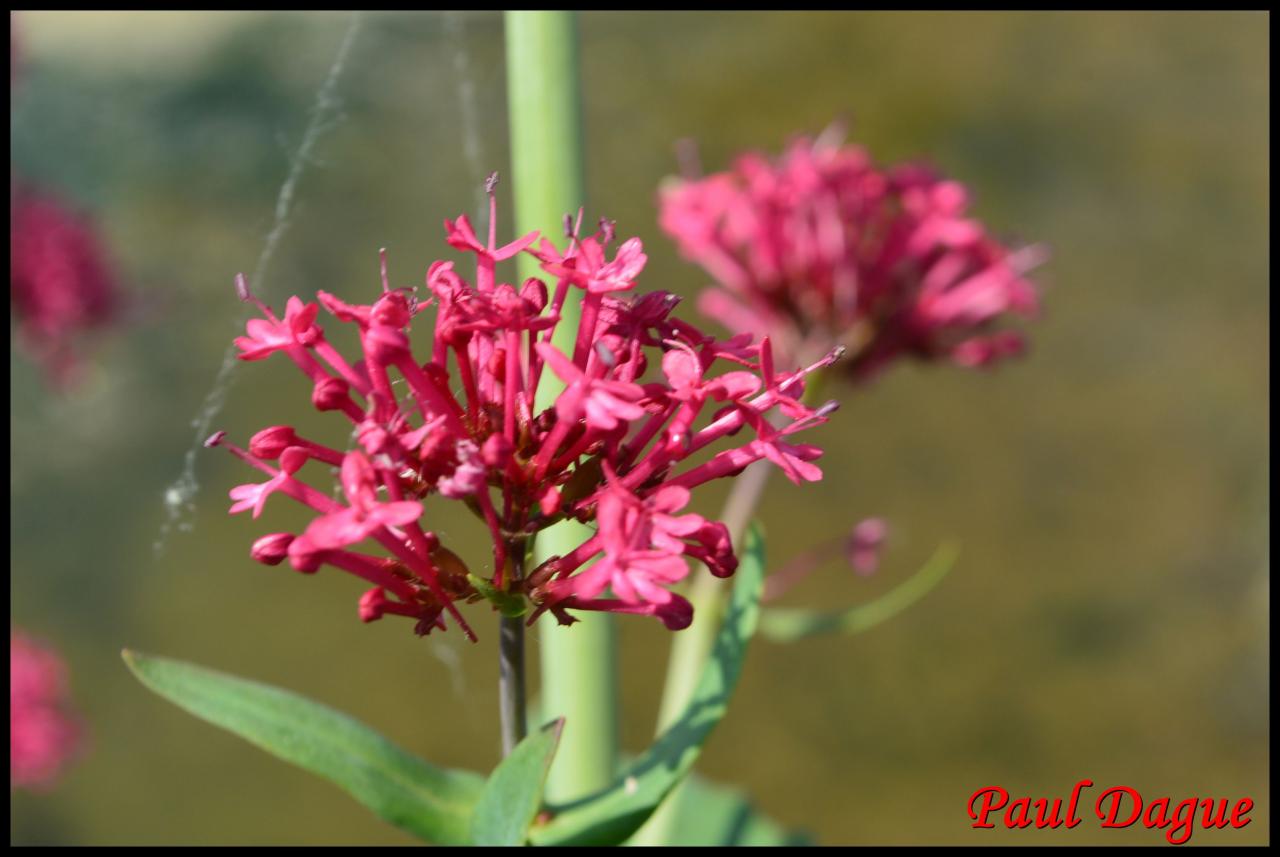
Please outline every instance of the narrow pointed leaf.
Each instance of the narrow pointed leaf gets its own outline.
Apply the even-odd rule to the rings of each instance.
[[[439,768],[411,755],[359,721],[326,706],[287,691],[179,661],[124,650],[124,661],[145,686],[192,714],[236,734],[272,754],[332,781],[382,818],[424,840],[439,844],[467,844],[470,819],[485,780],[476,773]]]
[[[644,823],[670,791],[689,773],[710,733],[723,716],[738,679],[748,643],[755,630],[763,581],[764,545],[758,526],[749,531],[731,598],[710,657],[690,701],[680,718],[624,770],[610,787],[571,804],[552,808],[553,819],[530,830],[530,840],[536,845],[610,845],[622,843]]]
[[[472,844],[479,845],[513,846],[526,844],[529,829],[539,810],[548,772],[558,746],[565,721],[562,717],[523,739],[498,766],[485,784],[475,809],[471,827]]]
[[[759,630],[764,637],[777,642],[790,642],[817,635],[831,633],[855,634],[869,630],[899,614],[933,590],[952,569],[959,553],[959,548],[952,544],[944,544],[938,548],[928,561],[912,576],[876,600],[841,611],[827,612],[796,608],[768,608],[762,611]]]

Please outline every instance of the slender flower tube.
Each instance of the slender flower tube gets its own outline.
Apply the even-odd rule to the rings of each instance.
[[[70,710],[65,668],[61,659],[53,650],[38,644],[21,631],[11,628],[11,709],[11,787],[40,791],[50,790],[82,745],[82,730]]]
[[[944,360],[967,367],[986,367],[1024,351],[1023,335],[1004,326],[1012,316],[1033,317],[1039,304],[1036,290],[1024,276],[1044,255],[1038,247],[1012,251],[990,237],[985,227],[969,215],[969,193],[963,185],[916,164],[877,168],[862,148],[841,145],[828,133],[816,139],[797,138],[777,160],[753,152],[739,157],[731,170],[700,178],[671,181],[660,190],[660,223],[684,256],[704,268],[718,284],[702,294],[699,308],[736,331],[767,331],[779,353],[801,362],[840,343],[851,349],[845,372],[852,381],[867,381],[899,359]]]
[[[259,515],[277,494],[309,506],[317,515],[301,533],[273,533],[256,541],[250,555],[269,566],[287,560],[302,573],[332,565],[375,584],[359,601],[364,622],[398,614],[415,619],[419,635],[447,626],[447,616],[474,639],[458,603],[488,599],[507,613],[518,602],[531,622],[548,610],[564,625],[574,621],[571,610],[651,615],[675,631],[691,624],[693,608],[670,588],[688,575],[688,559],[698,560],[718,576],[731,575],[738,564],[724,524],[683,511],[697,486],[716,478],[734,476],[756,460],[769,459],[797,482],[820,480],[817,447],[790,442],[790,434],[825,422],[833,407],[810,409],[796,399],[809,372],[836,359],[836,352],[807,367],[777,373],[771,343],[740,336],[723,342],[672,316],[677,301],[668,293],[631,294],[647,260],[640,239],[625,240],[611,254],[614,226],[605,220],[591,237],[571,228],[566,249],[533,232],[499,247],[491,179],[489,235],[482,241],[464,215],[445,223],[447,244],[477,259],[473,286],[445,259],[429,266],[423,298],[410,288],[391,288],[382,259],[382,294],[370,305],[354,305],[321,291],[316,304],[290,297],[282,319],[254,297],[242,276],[236,281],[241,297],[262,310],[236,341],[242,360],[257,361],[282,353],[306,375],[317,410],[341,412],[350,421],[356,448],[343,452],[303,437],[291,426],[271,426],[255,435],[244,450],[216,434],[207,444],[227,448],[267,478],[231,489],[232,511]],[[482,580],[428,527],[428,500],[460,500],[483,521],[491,539],[491,573]],[[524,571],[528,539],[566,517],[594,527],[578,547]],[[320,308],[359,329],[361,355],[349,361],[330,343],[318,320]],[[553,285],[532,277],[518,287],[499,280],[498,265],[520,254],[532,254]],[[583,312],[567,351],[552,345],[570,289],[582,292]],[[436,311],[425,357],[415,354],[409,328],[428,306]],[[306,472],[340,470],[340,497],[305,482]],[[553,376],[565,386],[548,408],[535,410],[540,381]],[[728,441],[728,447],[697,463],[694,454]],[[371,541],[380,544],[386,556],[364,552]]]

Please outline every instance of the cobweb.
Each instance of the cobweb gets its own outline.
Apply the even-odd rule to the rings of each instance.
[[[290,162],[290,169],[277,196],[272,225],[266,236],[250,282],[261,294],[262,284],[277,247],[288,229],[296,190],[319,140],[341,121],[336,91],[362,20],[361,14],[357,12],[352,15],[335,57],[324,80],[318,89],[302,139]],[[231,344],[226,350],[210,389],[191,423],[193,438],[184,456],[180,475],[163,492],[164,519],[152,548],[156,555],[161,556],[173,531],[189,532],[192,528],[199,484],[195,472],[197,455],[223,407],[232,384],[237,363],[235,346]]]
[[[481,234],[487,229],[488,211],[487,196],[484,190],[484,180],[491,170],[485,168],[482,159],[475,80],[472,70],[470,54],[464,28],[463,13],[446,11],[444,21],[446,33],[453,47],[452,57],[457,87],[464,156],[474,192],[474,219]]]
[[[263,282],[278,245],[289,228],[295,193],[319,140],[341,120],[336,90],[361,23],[361,14],[354,12],[326,77],[318,89],[303,138],[291,160],[289,172],[277,196],[273,221],[249,282],[259,294],[264,293]],[[165,517],[153,547],[157,556],[162,555],[172,533],[192,531],[199,484],[195,472],[197,456],[224,406],[235,376],[237,348],[228,347],[209,391],[190,424],[194,431],[190,445],[183,457],[181,474],[164,492],[163,500]],[[463,13],[447,12],[442,16],[446,37],[451,46],[464,158],[474,192],[474,221],[482,231],[487,227],[488,209],[483,180],[488,173],[483,160],[475,77]],[[433,636],[429,641],[431,654],[447,670],[454,695],[467,701],[465,670],[455,640]]]

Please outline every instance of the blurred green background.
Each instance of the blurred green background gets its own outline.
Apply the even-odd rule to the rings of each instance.
[[[960,565],[935,593],[890,624],[858,637],[754,646],[731,713],[710,740],[699,770],[745,788],[764,811],[826,843],[1163,843],[1160,831],[1099,829],[1092,817],[1074,831],[972,831],[965,809],[971,792],[996,783],[1015,795],[1066,796],[1078,778],[1169,796],[1252,797],[1258,806],[1243,831],[1196,831],[1193,842],[1258,843],[1269,841],[1268,571],[1269,19],[1262,14],[592,14],[581,16],[590,209],[644,239],[651,263],[640,284],[693,295],[705,281],[655,228],[655,186],[674,169],[673,141],[696,137],[709,170],[747,147],[777,151],[793,132],[816,132],[841,113],[880,162],[924,156],[975,189],[978,213],[1000,234],[1048,244],[1044,307],[1030,358],[985,375],[947,367],[903,367],[854,395],[820,436],[827,479],[802,490],[776,479],[762,508],[776,562],[872,513],[889,517],[893,533],[881,574],[865,581],[834,565],[796,589],[788,603],[826,605],[866,601],[911,572],[945,539],[963,543]],[[313,578],[252,563],[246,551],[257,534],[302,524],[302,512],[279,502],[257,522],[226,515],[228,488],[254,477],[228,455],[200,450],[196,512],[156,555],[166,489],[177,477],[224,350],[245,320],[231,278],[255,267],[293,151],[349,20],[345,14],[18,13],[21,63],[10,116],[13,169],[61,190],[93,212],[138,303],[128,328],[102,344],[86,382],[66,396],[51,393],[17,350],[11,362],[11,620],[64,649],[93,746],[52,795],[12,795],[12,843],[410,843],[339,791],[168,705],[136,684],[118,658],[122,646],[163,653],[288,687],[352,713],[433,762],[488,770],[498,759],[495,633],[470,646],[456,633],[416,639],[405,622],[359,623],[357,582],[331,568]],[[290,227],[258,292],[273,304],[323,288],[356,300],[377,292],[377,248],[388,247],[393,280],[417,284],[431,260],[457,256],[443,244],[442,218],[475,209],[484,173],[508,168],[501,16],[365,14],[337,93],[342,107],[299,185]],[[240,366],[216,424],[241,440],[264,425],[292,422],[332,435],[338,421],[309,412],[307,387],[286,360]],[[669,638],[657,622],[622,622],[624,736],[634,751],[650,736]],[[481,550],[466,521],[443,514],[437,529]]]

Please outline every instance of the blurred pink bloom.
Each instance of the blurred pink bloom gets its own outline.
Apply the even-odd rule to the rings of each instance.
[[[614,231],[607,221],[594,236],[581,237],[574,228],[563,251],[534,232],[498,248],[492,182],[488,240],[481,239],[465,216],[445,223],[447,244],[477,257],[474,287],[447,261],[436,261],[426,273],[429,300],[419,300],[412,289],[391,289],[383,260],[383,293],[370,305],[353,305],[320,291],[317,304],[290,298],[283,321],[252,296],[242,278],[237,281],[242,298],[257,303],[262,313],[235,342],[246,361],[283,353],[308,376],[316,409],[346,414],[356,449],[344,452],[304,439],[290,426],[272,426],[253,436],[247,451],[227,443],[220,432],[208,444],[225,446],[269,478],[232,489],[233,511],[261,512],[269,496],[285,495],[315,510],[316,516],[300,535],[273,533],[255,542],[250,555],[269,566],[288,560],[306,574],[331,564],[375,585],[360,598],[359,615],[366,623],[390,614],[414,618],[420,635],[445,626],[445,613],[473,637],[455,602],[480,600],[468,568],[424,523],[429,496],[462,501],[486,524],[492,543],[491,586],[532,602],[530,622],[547,610],[567,624],[573,609],[651,615],[677,630],[692,621],[692,607],[669,589],[685,577],[692,558],[724,577],[738,564],[725,525],[680,511],[690,502],[691,489],[713,478],[735,475],[755,460],[768,457],[797,481],[820,479],[817,448],[785,441],[793,432],[825,422],[832,406],[811,410],[797,401],[807,373],[835,360],[835,352],[809,366],[776,373],[770,345],[744,336],[723,343],[671,315],[677,301],[665,293],[627,297],[647,261],[639,238],[623,241],[610,260]],[[567,517],[596,526],[596,532],[574,549],[512,580],[510,561],[540,531]],[[318,307],[359,328],[360,360],[347,361],[316,322]],[[556,286],[531,277],[518,288],[498,281],[496,265],[523,253],[534,255]],[[301,472],[311,460],[340,469],[344,501],[303,481]],[[415,316],[433,302],[436,314],[426,359],[414,355],[409,329]],[[563,348],[551,344],[572,288],[582,295],[582,315]],[[747,434],[700,466],[686,463],[699,450],[743,432]],[[538,411],[540,383],[553,375],[564,387],[550,405]],[[390,555],[377,556],[358,549],[372,539]]]
[[[762,598],[766,602],[778,599],[816,570],[834,558],[842,557],[855,572],[862,576],[868,576],[877,571],[889,530],[887,523],[883,518],[873,517],[860,521],[844,534],[826,540],[804,551],[767,577]]]
[[[686,257],[702,266],[718,283],[701,297],[700,308],[735,331],[767,332],[781,354],[802,363],[838,344],[851,349],[846,371],[856,380],[869,379],[900,357],[946,359],[964,366],[986,366],[1023,351],[1021,334],[996,329],[1012,316],[1030,317],[1037,311],[1037,291],[1023,275],[1039,261],[1037,249],[1013,252],[989,237],[983,225],[969,216],[966,188],[916,164],[879,169],[859,147],[803,138],[795,141],[777,161],[753,153],[740,157],[732,170],[693,180],[674,181],[660,191],[660,223]]]
[[[42,364],[53,381],[64,384],[73,381],[85,335],[113,322],[119,313],[121,301],[103,249],[91,225],[52,195],[20,185],[13,189],[11,201],[11,307],[18,324],[18,334],[23,349]]]
[[[64,664],[55,652],[34,642],[22,632],[11,629],[11,788],[46,790],[52,787],[81,744],[81,730],[70,711]]]
[[[850,565],[860,575],[872,575],[878,567],[881,552],[888,535],[888,527],[883,518],[869,518],[860,522],[853,528],[846,545],[847,554]]]

